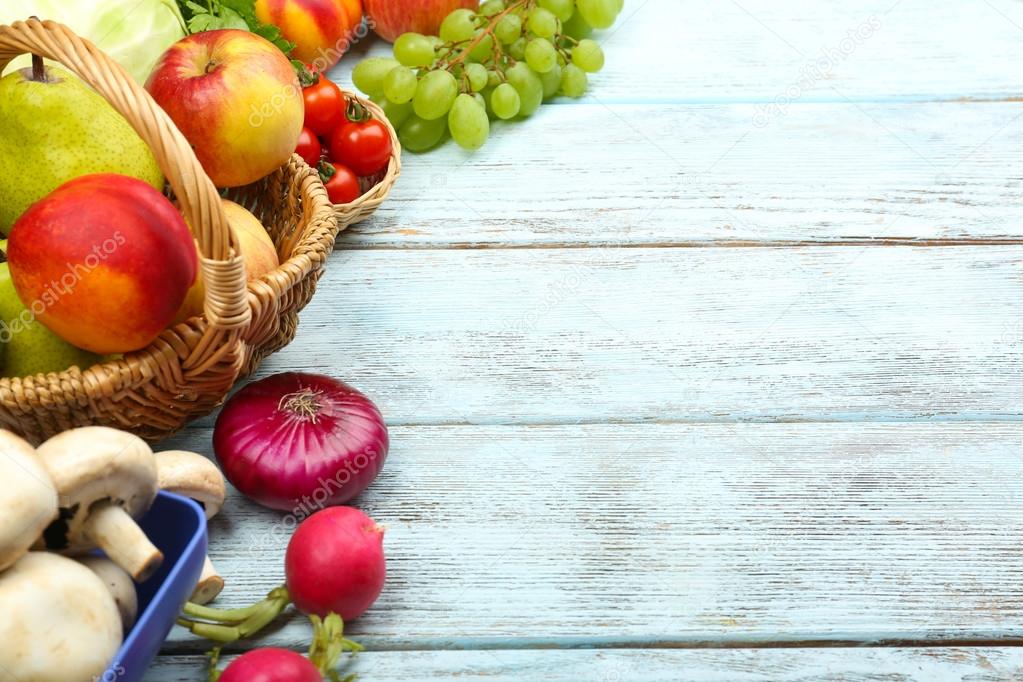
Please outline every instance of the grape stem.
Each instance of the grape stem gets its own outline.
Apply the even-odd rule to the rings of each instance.
[[[499,42],[494,35],[494,31],[497,24],[502,18],[511,13],[523,9],[536,0],[518,0],[503,11],[489,18],[488,25],[465,46],[454,59],[442,64],[438,65],[438,68],[444,68],[449,70],[453,67],[464,62],[472,51],[489,35],[495,43]]]

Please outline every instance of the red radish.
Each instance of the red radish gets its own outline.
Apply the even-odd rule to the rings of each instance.
[[[245,386],[229,400],[217,419],[213,436],[214,451],[227,479],[245,495],[266,506],[304,516],[313,509],[347,502],[368,487],[382,468],[388,451],[388,433],[379,410],[364,394],[340,381],[323,375],[290,372],[274,375]]]
[[[265,599],[248,607],[227,610],[186,603],[178,623],[196,634],[224,644],[251,636],[271,622],[291,603],[308,616],[313,625],[314,638],[309,657],[317,668],[325,673],[334,669],[341,653],[362,650],[358,644],[344,638],[344,619],[357,618],[371,606],[380,593],[385,580],[386,566],[382,543],[384,530],[369,517],[352,507],[333,507],[315,513],[299,525],[287,547],[285,561],[286,584],[271,591]],[[292,678],[281,677],[279,682],[292,682]],[[294,678],[295,682],[305,682],[305,678]],[[211,666],[217,666],[215,655]]]
[[[330,613],[338,613],[346,622],[359,617],[375,602],[384,585],[386,570],[382,543],[384,531],[369,517],[353,507],[334,507],[317,512],[304,521],[295,532],[287,548],[285,562],[287,588],[296,607],[304,613],[325,617]]]
[[[247,652],[233,661],[219,676],[218,682],[323,682],[323,677],[315,665],[305,657],[289,650],[278,648],[262,648]]]

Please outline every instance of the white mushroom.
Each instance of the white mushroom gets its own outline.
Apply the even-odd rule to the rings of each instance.
[[[158,482],[160,489],[191,498],[197,502],[204,508],[207,520],[217,514],[223,505],[226,494],[226,485],[221,471],[211,460],[197,453],[179,450],[157,452]],[[199,604],[205,604],[213,600],[223,589],[224,581],[207,556],[204,563],[203,570],[190,601]]]
[[[89,569],[70,559],[46,552],[29,552],[0,576],[0,669],[5,677],[20,682],[91,682],[101,677],[121,645],[122,625],[115,603],[102,581]]]
[[[120,615],[123,629],[126,634],[135,623],[138,611],[138,604],[137,595],[134,583],[127,573],[108,558],[100,556],[79,557],[78,561],[87,567],[101,579],[106,586],[114,600]]]
[[[72,555],[85,553],[97,547],[139,582],[149,577],[160,565],[164,556],[149,540],[134,521],[151,506],[157,491],[157,474],[155,458],[149,446],[141,439],[129,433],[106,427],[82,427],[58,434],[40,445],[37,452],[49,472],[59,496],[60,517],[44,531],[45,548]]]
[[[8,431],[0,430],[0,508],[4,520],[0,524],[0,572],[12,565],[32,547],[44,530],[58,515],[57,494],[49,474],[38,457],[34,448],[21,438]]]

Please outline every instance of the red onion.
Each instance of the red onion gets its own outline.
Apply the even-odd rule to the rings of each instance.
[[[226,477],[240,492],[266,507],[292,512],[303,517],[322,507],[343,504],[367,488],[382,468],[388,449],[388,433],[380,412],[366,396],[341,381],[321,375],[290,372],[271,376],[244,387],[229,400],[218,417],[213,436],[214,451]]]

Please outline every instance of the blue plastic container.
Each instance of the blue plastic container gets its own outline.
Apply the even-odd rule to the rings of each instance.
[[[200,577],[207,549],[207,532],[205,514],[200,506],[192,500],[166,492],[160,492],[150,510],[140,521],[140,526],[149,538],[164,554],[164,560],[158,572],[145,582],[137,586],[140,616],[120,648],[116,657],[99,682],[140,682],[153,661]]]

